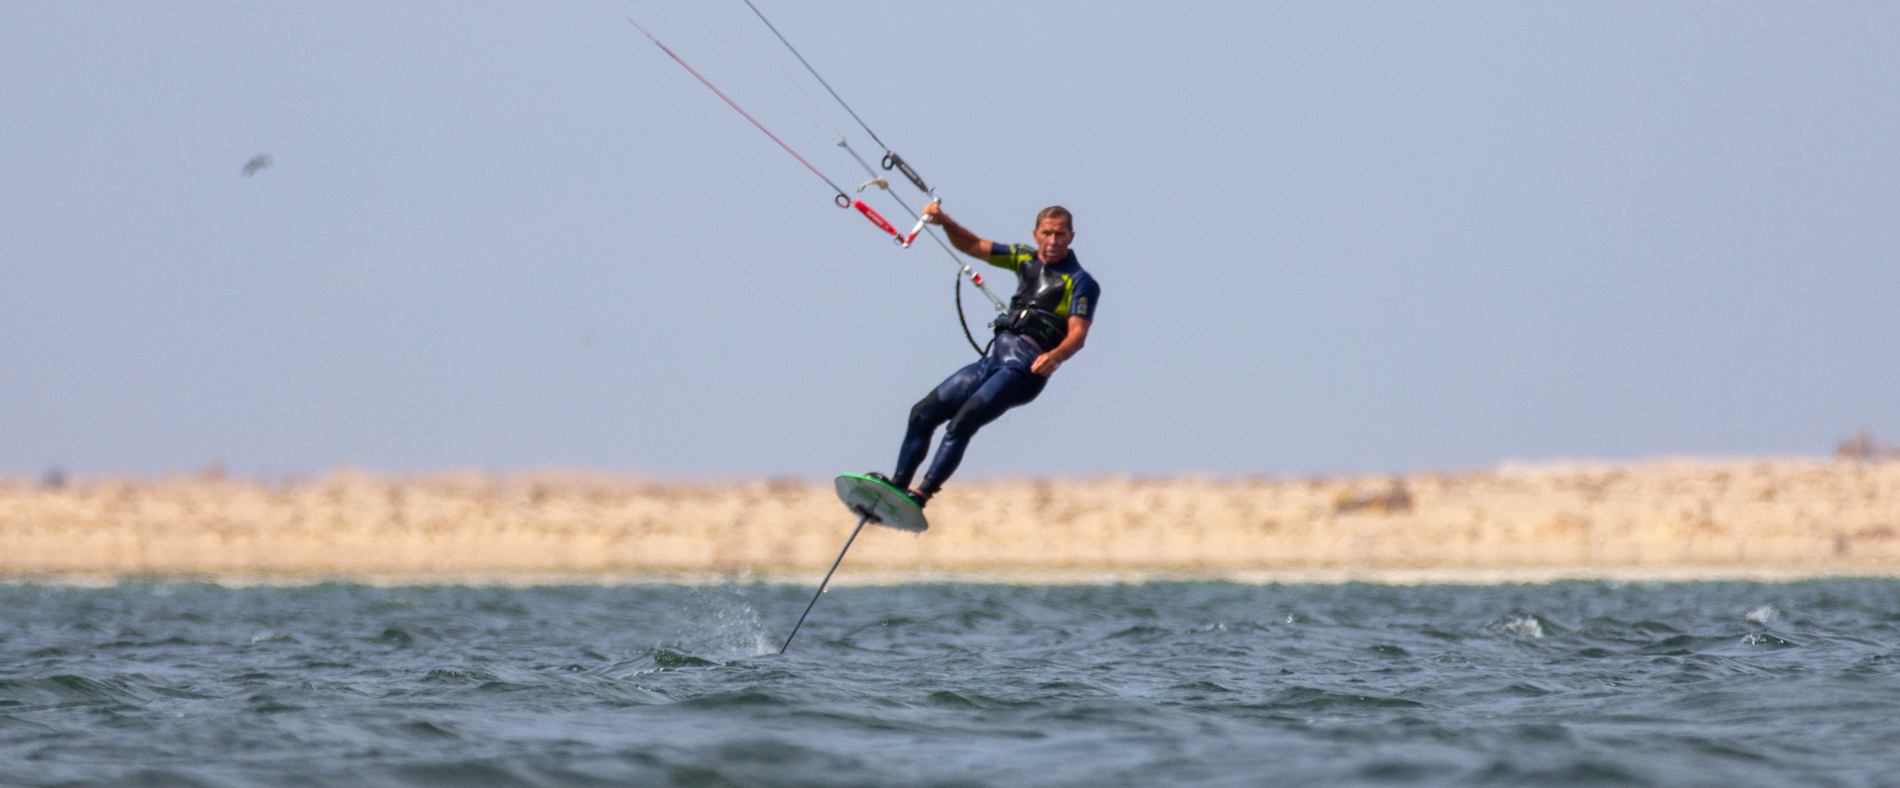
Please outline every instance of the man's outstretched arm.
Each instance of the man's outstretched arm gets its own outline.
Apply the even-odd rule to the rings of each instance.
[[[934,200],[923,209],[922,218],[926,222],[941,226],[953,246],[964,253],[983,261],[988,262],[994,243],[981,238],[953,220],[941,210],[939,202]]]

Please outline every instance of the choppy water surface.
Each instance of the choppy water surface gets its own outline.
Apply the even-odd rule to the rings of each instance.
[[[1497,587],[1251,586],[1209,583],[1043,587],[962,584],[839,588],[826,595],[787,657],[771,656],[811,590],[795,586],[486,588],[256,587],[134,583],[106,589],[0,585],[0,783],[24,785],[1477,785],[1900,785],[1900,581],[1842,580],[1791,584],[1565,584]]]

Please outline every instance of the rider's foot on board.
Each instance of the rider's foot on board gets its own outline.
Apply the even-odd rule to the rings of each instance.
[[[914,502],[920,509],[924,507],[927,502],[932,496],[933,492],[924,491],[904,490],[904,494]]]

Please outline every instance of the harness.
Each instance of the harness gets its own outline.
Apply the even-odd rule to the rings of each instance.
[[[990,324],[999,332],[1008,331],[1029,339],[1046,352],[1060,345],[1068,333],[1067,320],[1048,310],[1032,307],[1013,307],[998,317]]]

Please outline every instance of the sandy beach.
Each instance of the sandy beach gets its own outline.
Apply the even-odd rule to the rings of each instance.
[[[1785,578],[1900,573],[1900,462],[1744,458],[1656,460],[1630,463],[1506,465],[1484,471],[1345,478],[1078,478],[971,481],[954,485],[929,505],[933,528],[922,536],[869,527],[852,549],[841,583],[942,578],[1056,582],[1165,577],[1221,577],[1254,581],[1484,582],[1582,577],[1683,579],[1709,577]],[[266,483],[215,477],[75,479],[56,485],[19,478],[0,484],[0,574],[16,579],[111,579],[130,575],[297,582],[336,577],[401,582],[459,581],[556,582],[583,578],[812,580],[829,565],[855,521],[837,502],[829,480],[660,482],[592,473],[376,475],[343,469],[313,480]]]

